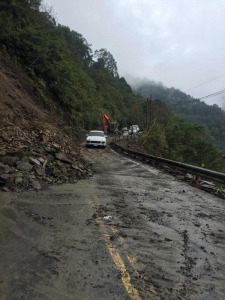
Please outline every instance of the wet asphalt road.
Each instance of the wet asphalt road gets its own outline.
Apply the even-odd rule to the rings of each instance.
[[[0,193],[0,299],[9,300],[24,299],[47,300],[91,299],[152,299],[156,300],[189,299],[198,300],[225,299],[225,201],[191,186],[147,165],[133,161],[114,152],[108,146],[105,150],[81,148],[84,155],[92,163],[94,178],[71,185],[55,186],[46,191],[12,194]]]

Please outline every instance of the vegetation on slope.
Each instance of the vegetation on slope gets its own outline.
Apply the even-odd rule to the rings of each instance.
[[[88,128],[100,126],[100,118],[102,109],[111,116],[111,118],[119,121],[121,125],[131,122],[130,111],[134,105],[139,107],[139,103],[143,98],[133,94],[131,88],[126,82],[124,78],[119,78],[116,63],[111,53],[105,49],[100,49],[93,54],[89,44],[82,35],[62,25],[56,25],[54,18],[47,11],[41,11],[41,0],[3,0],[0,4],[0,42],[23,67],[30,78],[37,83],[40,89],[52,100],[49,105],[59,112],[65,118],[75,125]]]
[[[151,105],[151,117],[150,124],[145,132],[141,137],[141,144],[145,151],[154,155],[198,166],[203,166],[209,169],[224,172],[225,170],[225,161],[220,150],[208,140],[208,137],[204,125],[187,122],[172,113],[162,101],[154,101]]]
[[[192,97],[177,89],[173,88],[168,88],[161,84],[149,80],[144,82],[143,82],[137,87],[136,91],[141,95],[148,98],[149,98],[151,94],[153,99],[159,99],[165,103],[169,109],[186,121],[205,125],[209,137],[211,141],[215,144],[221,149],[225,149],[225,112],[219,107],[215,104],[210,106],[203,102]]]

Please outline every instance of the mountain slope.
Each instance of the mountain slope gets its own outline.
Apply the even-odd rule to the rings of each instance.
[[[84,37],[80,34],[63,25],[57,24],[49,12],[41,10],[41,1],[15,0],[10,2],[3,0],[0,4],[0,44],[4,45],[9,54],[20,64],[29,77],[50,100],[48,103],[49,108],[54,109],[60,117],[77,126],[81,125],[86,128],[100,127],[101,112],[104,111],[111,119],[115,120],[123,126],[138,122],[135,114],[133,113],[134,107],[142,108],[139,104],[145,99],[134,94],[124,78],[120,78],[117,72],[117,68],[116,63],[111,53],[104,48],[93,52],[90,46]],[[143,119],[139,116],[140,123]]]
[[[0,78],[1,82],[0,89],[0,185],[6,191],[10,190],[19,191],[30,188],[39,189],[43,188],[49,184],[68,182],[74,182],[78,179],[84,178],[91,175],[88,162],[80,155],[80,143],[84,141],[85,130],[72,128],[61,121],[52,113],[52,114],[43,107],[44,99],[34,84],[26,77],[21,70],[10,58],[7,54],[0,51]]]
[[[135,91],[144,97],[149,98],[151,94],[153,99],[159,99],[166,104],[169,109],[173,112],[187,121],[197,123],[204,124],[208,133],[210,140],[221,149],[225,150],[225,112],[215,104],[213,105],[208,105],[205,103],[192,97],[177,89],[173,88],[168,88],[161,84],[158,84],[153,81],[146,80],[135,87]]]

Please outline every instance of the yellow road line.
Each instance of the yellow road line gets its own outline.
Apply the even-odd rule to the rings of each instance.
[[[102,230],[105,239],[105,243],[111,256],[121,275],[121,279],[126,290],[131,300],[142,300],[137,290],[138,289],[135,289],[131,283],[131,278],[129,273],[126,269],[125,265],[121,257],[110,240],[110,237],[102,220],[97,218],[96,221]],[[93,205],[93,203],[90,199],[88,202]]]
[[[112,232],[118,235],[117,239],[122,245],[123,243],[123,248],[126,250],[130,249],[129,248],[125,240],[120,234],[119,230],[118,230],[112,220],[110,223],[110,224]],[[141,278],[145,280],[147,279],[146,277],[140,274],[137,270],[139,267],[139,265],[136,259],[130,255],[131,254],[126,253],[126,256],[128,260],[133,267],[134,268],[134,272]],[[160,298],[155,290],[153,285],[151,283],[149,289],[151,297],[152,300],[160,300]],[[93,197],[98,204],[100,204],[100,202],[97,196],[95,195],[93,195]]]

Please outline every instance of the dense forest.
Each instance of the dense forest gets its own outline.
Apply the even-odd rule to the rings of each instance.
[[[71,125],[88,129],[101,128],[101,112],[103,111],[120,124],[120,127],[138,124],[145,132],[142,136],[143,147],[150,153],[197,165],[205,164],[207,168],[221,171],[225,170],[224,161],[221,160],[222,152],[211,142],[218,142],[225,133],[224,113],[217,107],[210,107],[205,104],[191,98],[178,90],[166,88],[162,85],[146,84],[139,87],[135,93],[123,77],[119,76],[116,62],[112,54],[105,48],[93,51],[87,40],[79,33],[67,27],[57,23],[49,10],[43,8],[41,0],[0,0],[0,44],[3,51],[7,51],[15,62],[19,65],[36,86],[38,94],[43,95],[40,101],[48,109],[56,113]],[[156,99],[161,99],[152,103],[151,122],[146,123],[146,113],[147,109],[146,98],[151,94]],[[193,103],[185,103],[191,99]],[[208,125],[206,130],[202,124]],[[220,146],[225,146],[224,141]]]
[[[152,99],[159,99],[166,104],[169,109],[177,115],[183,119],[188,121],[205,125],[208,135],[211,141],[218,146],[221,150],[225,148],[225,112],[219,107],[216,104],[212,105],[208,105],[203,101],[194,98],[177,89],[173,88],[166,88],[163,84],[148,80],[146,80],[135,87],[137,93],[147,98],[151,95]]]

